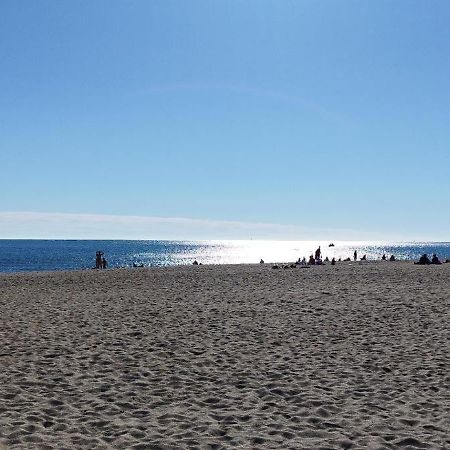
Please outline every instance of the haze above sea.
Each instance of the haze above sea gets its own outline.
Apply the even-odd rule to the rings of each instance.
[[[258,263],[262,258],[266,263],[279,262],[292,262],[304,256],[308,258],[320,245],[323,257],[342,259],[353,256],[355,249],[358,254],[358,259],[365,254],[368,260],[379,260],[383,254],[392,255],[401,260],[416,260],[424,253],[430,254],[435,253],[442,259],[450,258],[450,242],[391,242],[335,241],[331,247],[330,242],[320,241],[259,241],[253,240],[213,241],[113,240],[0,240],[0,272],[43,271],[85,269],[95,267],[95,253],[99,250],[103,252],[108,262],[108,267],[131,267],[135,264],[147,267],[183,265],[192,264],[194,260],[204,264],[229,264]]]

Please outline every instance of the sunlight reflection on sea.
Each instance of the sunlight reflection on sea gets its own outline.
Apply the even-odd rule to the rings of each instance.
[[[110,267],[130,267],[135,264],[147,267],[183,265],[190,264],[195,260],[204,264],[224,264],[257,263],[262,259],[266,262],[293,262],[303,257],[309,258],[320,245],[323,258],[353,258],[353,253],[356,249],[359,258],[366,254],[368,260],[379,260],[384,253],[389,257],[392,253],[398,259],[408,260],[417,259],[424,253],[431,254],[436,252],[441,259],[450,258],[450,243],[434,242],[397,243],[389,242],[345,241],[335,241],[331,247],[329,241],[260,241],[256,240],[226,241],[165,241],[149,240],[133,241],[111,240],[0,240],[0,272],[64,270],[90,268],[95,265],[95,252],[99,250],[103,251]]]

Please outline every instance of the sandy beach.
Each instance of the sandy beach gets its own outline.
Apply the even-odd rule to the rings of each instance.
[[[0,275],[0,447],[39,449],[220,449],[224,448],[313,449],[450,449],[450,265],[420,267],[409,262],[381,263],[339,263],[335,266],[273,270],[271,265],[199,266]]]

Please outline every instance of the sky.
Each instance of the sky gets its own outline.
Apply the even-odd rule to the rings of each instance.
[[[425,1],[407,0],[189,0],[0,1],[0,238],[85,238],[212,239],[233,238],[302,239],[325,238],[348,239],[449,240],[450,207],[450,57],[450,3],[446,0]]]

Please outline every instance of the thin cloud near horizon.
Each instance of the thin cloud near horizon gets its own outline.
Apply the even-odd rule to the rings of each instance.
[[[21,211],[17,212],[0,212],[0,239],[153,239],[186,240],[255,239],[291,240],[325,239],[344,240],[378,240],[383,238],[377,233],[363,232],[346,229],[314,229],[297,225],[192,218],[178,217],[140,216],[127,216],[103,214],[36,212]]]

